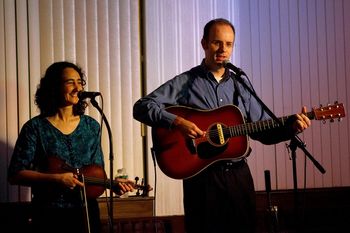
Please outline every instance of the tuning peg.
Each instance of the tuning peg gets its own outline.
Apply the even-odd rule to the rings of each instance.
[[[138,187],[137,189],[136,196],[139,196],[140,194],[140,188]],[[139,177],[135,177],[135,182],[136,186],[138,181],[139,181]]]

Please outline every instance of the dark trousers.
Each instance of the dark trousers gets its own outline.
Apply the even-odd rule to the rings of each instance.
[[[242,233],[250,233],[255,232],[256,218],[256,204],[255,191],[252,177],[247,163],[244,160],[236,163],[224,161],[217,162],[193,177],[183,181],[184,193],[185,225],[186,233]]]
[[[34,233],[64,233],[87,233],[88,231],[87,218],[83,211],[83,208],[57,208],[38,206],[33,205],[32,231]],[[92,233],[99,233],[101,230],[101,226],[99,210],[98,204],[96,200],[91,200],[88,204],[89,219],[90,231]]]

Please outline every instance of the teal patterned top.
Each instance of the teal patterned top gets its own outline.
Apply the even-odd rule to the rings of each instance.
[[[26,122],[22,128],[16,143],[9,167],[9,177],[24,169],[39,170],[45,170],[45,161],[47,161],[48,156],[55,156],[59,158],[72,168],[80,168],[87,165],[95,164],[104,166],[103,157],[100,140],[100,125],[96,120],[89,116],[85,115],[80,115],[80,121],[76,129],[68,135],[64,134],[52,125],[45,117],[37,116]],[[34,194],[33,201],[36,193],[37,192],[37,196],[45,196],[34,189],[32,194]],[[64,200],[60,200],[61,204],[59,206],[63,204]],[[56,200],[49,200],[54,202]]]

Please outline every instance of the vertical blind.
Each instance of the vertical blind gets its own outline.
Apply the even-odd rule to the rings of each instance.
[[[106,172],[109,176],[110,166],[110,150],[114,152],[113,170],[115,175],[119,168],[124,167],[132,180],[136,176],[143,177],[143,159],[139,124],[132,119],[132,104],[141,96],[140,72],[139,1],[126,1],[90,0],[86,1],[76,0],[46,0],[42,1],[34,0],[22,1],[0,0],[0,28],[1,64],[0,68],[1,80],[1,124],[0,128],[1,154],[1,190],[0,199],[10,201],[24,201],[30,199],[30,189],[23,187],[9,186],[6,179],[7,175],[7,168],[19,130],[26,121],[39,113],[34,101],[34,96],[39,80],[49,65],[56,61],[66,60],[80,65],[86,73],[87,79],[87,90],[101,92],[104,99],[96,98],[111,127],[113,148],[109,148],[109,141],[106,125],[102,125],[103,132],[102,141]],[[90,104],[86,112],[101,123],[100,113]]]
[[[132,105],[143,93],[148,93],[170,78],[200,63],[204,55],[200,43],[203,28],[206,22],[213,18],[221,17],[229,19],[236,26],[236,39],[232,61],[246,72],[259,96],[278,117],[299,112],[302,105],[306,105],[309,109],[338,100],[348,109],[350,98],[346,91],[350,86],[350,31],[346,23],[350,21],[350,2],[345,0],[150,0],[143,1],[129,0],[0,0],[0,201],[30,201],[30,188],[9,185],[6,178],[8,165],[19,130],[26,121],[39,113],[33,99],[40,78],[48,66],[55,61],[66,60],[79,64],[86,72],[89,91],[100,91],[104,100],[97,99],[111,126],[113,137],[114,162],[113,171],[125,166],[130,178],[144,175],[144,164],[149,164],[148,173],[150,185],[156,185],[156,215],[170,215],[183,214],[181,181],[168,178],[158,168],[154,169],[150,151],[152,144],[149,129],[146,137],[149,144],[143,145],[140,123],[132,119]],[[296,152],[297,181],[299,186],[314,187],[350,186],[349,124],[346,117],[340,122],[329,122],[313,121],[310,129],[300,135],[310,153],[327,171],[322,175],[299,148]],[[287,148],[288,142],[267,146],[254,141],[249,141],[253,151],[248,160],[257,190],[264,190],[264,170],[271,170],[272,189],[293,189],[293,171]],[[109,143],[106,127],[103,126],[103,147],[107,174],[109,174]],[[100,121],[100,114],[90,104],[87,113]],[[145,73],[140,67],[144,61]]]

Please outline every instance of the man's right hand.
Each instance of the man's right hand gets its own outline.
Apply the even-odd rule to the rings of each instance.
[[[205,132],[198,128],[197,125],[192,122],[185,119],[179,116],[177,116],[173,123],[173,126],[178,129],[180,130],[184,137],[191,138],[197,138],[203,136]]]

